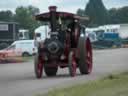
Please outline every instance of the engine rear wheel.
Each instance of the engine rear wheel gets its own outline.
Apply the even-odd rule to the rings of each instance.
[[[55,76],[56,76],[56,75],[58,68],[59,67],[49,67],[45,66],[44,69],[46,75],[50,77]]]
[[[38,54],[36,54],[34,60],[35,58],[34,62],[34,66],[36,78],[40,79],[42,77],[43,69],[43,65],[41,61],[42,60],[39,60]]]
[[[92,71],[92,62],[93,64],[92,59],[92,50],[91,43],[89,38],[85,38],[84,36],[82,37],[80,37],[79,40],[78,48],[79,50],[79,56],[80,54],[79,59],[79,67],[81,74],[90,74]]]

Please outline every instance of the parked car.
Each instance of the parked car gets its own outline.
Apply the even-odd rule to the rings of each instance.
[[[9,47],[2,50],[0,52],[4,52],[8,54],[8,56],[29,56],[34,55],[37,51],[37,49],[34,45],[34,40],[19,40],[17,41],[16,41],[9,46]]]

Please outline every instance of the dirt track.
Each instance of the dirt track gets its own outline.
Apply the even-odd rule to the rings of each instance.
[[[75,83],[75,84],[81,82],[86,82],[90,80],[94,80],[94,79],[102,77],[112,73],[115,73],[123,71],[128,70],[128,48],[123,48],[125,49],[114,49],[110,50],[94,51],[94,67],[93,71],[91,75],[85,75],[81,76],[79,73],[79,70],[77,73],[79,74],[74,78],[72,78],[68,76],[68,71],[67,69],[59,70],[59,71],[56,77],[49,78],[44,76],[41,80],[37,80],[35,77],[34,72],[33,62],[14,64],[1,64],[0,67],[0,96],[32,96],[38,93],[42,93],[55,88],[56,87],[71,85]]]

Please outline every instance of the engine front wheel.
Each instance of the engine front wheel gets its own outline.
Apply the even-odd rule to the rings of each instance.
[[[76,69],[77,67],[76,62],[75,55],[73,51],[71,51],[69,55],[68,61],[68,65],[69,71],[70,76],[74,77],[76,74]]]
[[[41,59],[40,61],[38,55],[36,55],[35,58],[34,62],[34,66],[36,78],[40,79],[42,77],[43,69],[43,65],[41,61]]]
[[[50,67],[44,66],[44,70],[46,75],[50,77],[55,76],[56,76],[56,75],[58,68],[59,67]]]

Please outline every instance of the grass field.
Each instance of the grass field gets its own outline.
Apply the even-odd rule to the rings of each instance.
[[[25,61],[33,60],[34,58],[34,56],[29,56],[27,57],[20,57]]]
[[[123,73],[119,75],[110,75],[107,77],[106,77],[103,79],[97,81],[93,81],[86,84],[76,85],[69,88],[59,89],[59,90],[57,89],[52,91],[47,94],[43,95],[36,95],[39,96],[128,96],[128,73],[126,72],[124,73]]]

